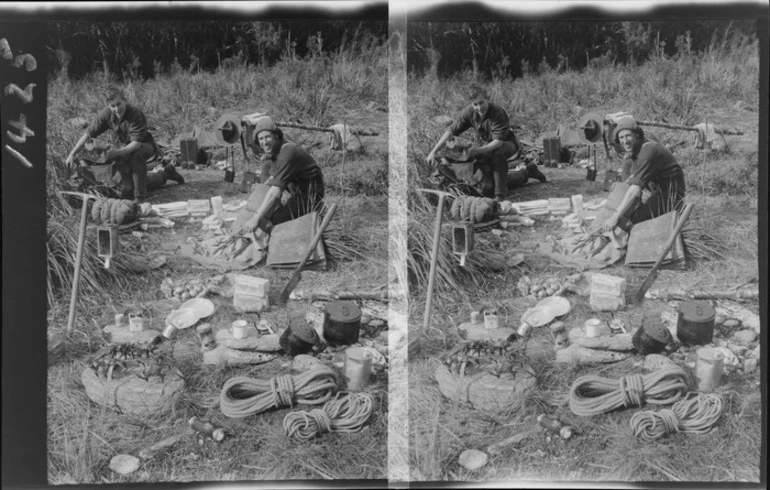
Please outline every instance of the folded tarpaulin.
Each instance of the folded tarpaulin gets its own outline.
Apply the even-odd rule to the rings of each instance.
[[[678,214],[675,210],[661,216],[635,224],[630,233],[628,245],[628,250],[625,261],[625,265],[631,267],[651,267],[657,260],[674,229],[678,220]],[[685,260],[682,238],[680,233],[671,250],[663,261],[660,267],[669,268],[683,268]]]
[[[312,212],[297,218],[277,225],[272,229],[266,264],[268,267],[282,269],[286,268],[293,269],[304,259],[313,238],[316,234],[320,224],[317,212]],[[326,253],[322,239],[316,248],[315,252],[304,266],[309,270],[324,270],[326,266]]]

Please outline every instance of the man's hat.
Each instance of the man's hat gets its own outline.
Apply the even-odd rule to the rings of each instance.
[[[232,114],[228,114],[226,113],[217,121],[214,127],[214,132],[216,140],[222,145],[227,146],[237,144],[239,140],[241,132],[241,123],[240,118]]]
[[[276,132],[277,127],[272,119],[268,116],[263,116],[256,120],[254,124],[253,135],[255,139],[258,137],[259,133],[263,131],[267,131]]]
[[[578,123],[577,128],[578,139],[584,143],[590,145],[601,141],[603,133],[603,120],[597,113],[588,113],[582,117]]]
[[[625,130],[631,130],[639,135],[639,128],[633,116],[627,115],[629,116],[624,116],[618,119],[617,125],[614,130],[613,137],[613,141],[619,144],[619,138],[618,138],[620,131]]]

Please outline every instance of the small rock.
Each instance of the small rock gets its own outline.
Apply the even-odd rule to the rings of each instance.
[[[758,364],[758,360],[754,358],[747,358],[744,363],[743,370],[744,374],[749,374],[754,372],[757,368]]]
[[[747,346],[753,342],[757,337],[757,333],[753,330],[746,329],[735,332],[732,337],[734,342],[739,345]]]
[[[743,356],[747,350],[748,349],[746,346],[738,345],[728,342],[727,348],[736,355],[739,356]]]
[[[134,456],[126,454],[120,454],[113,457],[110,461],[109,468],[114,471],[122,475],[127,475],[135,471],[139,468],[140,462],[138,458]]]
[[[671,367],[679,367],[674,361],[663,355],[657,354],[649,354],[644,358],[643,368],[651,371],[655,371]]]
[[[292,362],[292,369],[302,372],[321,367],[327,367],[324,363],[318,359],[312,356],[304,354],[295,355]]]
[[[373,328],[380,328],[384,326],[385,324],[384,320],[378,319],[374,319],[369,322],[369,326]]]
[[[478,450],[471,449],[462,452],[458,459],[458,463],[465,468],[472,471],[478,470],[486,465],[488,461],[488,457],[485,453]]]
[[[725,320],[722,324],[725,328],[732,329],[738,329],[742,324],[740,320],[732,318],[730,318]]]
[[[388,331],[383,331],[378,334],[377,340],[382,343],[386,345],[387,345],[388,341],[388,337],[389,335]]]

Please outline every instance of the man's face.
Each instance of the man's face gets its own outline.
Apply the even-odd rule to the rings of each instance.
[[[262,131],[257,135],[258,142],[263,151],[268,154],[272,153],[275,143],[275,138],[274,134],[270,131]]]
[[[118,97],[114,99],[109,102],[109,107],[112,113],[118,118],[122,118],[125,113],[126,109],[126,104],[123,99]]]
[[[621,145],[626,152],[631,152],[638,140],[637,136],[635,132],[631,130],[624,129],[620,131],[618,135],[618,139]]]
[[[489,106],[489,102],[485,97],[480,96],[472,100],[472,105],[473,109],[480,117],[484,117],[486,113]]]

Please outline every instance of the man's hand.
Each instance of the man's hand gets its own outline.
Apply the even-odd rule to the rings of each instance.
[[[427,157],[426,156],[426,161],[429,165],[434,166],[435,164],[436,157],[434,152],[431,151]]]
[[[616,214],[614,214],[604,222],[602,226],[602,230],[606,232],[609,231],[613,231],[617,226],[618,220],[619,222],[619,216]]]
[[[641,203],[645,205],[653,194],[651,191],[646,188],[642,190],[641,199]]]

